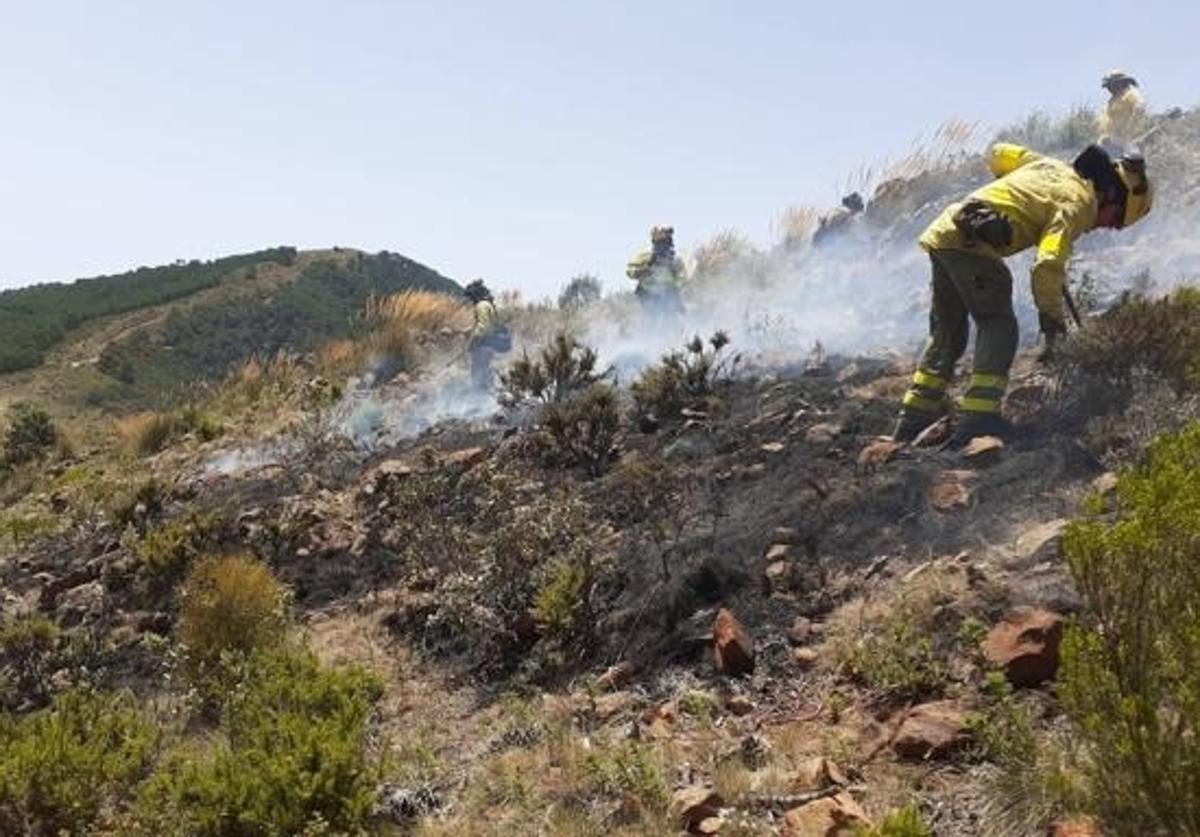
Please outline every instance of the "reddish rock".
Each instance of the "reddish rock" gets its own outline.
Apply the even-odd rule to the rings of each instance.
[[[788,811],[784,816],[781,833],[782,837],[850,837],[863,828],[870,827],[871,823],[863,810],[848,793],[843,792],[831,797],[818,800]]]
[[[968,744],[970,740],[965,711],[959,702],[947,700],[920,705],[911,710],[901,723],[892,741],[892,747],[898,756],[905,759],[922,760],[946,758],[955,754]]]
[[[969,487],[964,482],[955,479],[943,478],[933,484],[928,491],[928,498],[931,506],[938,511],[949,512],[969,506],[971,494]]]
[[[754,702],[745,695],[737,694],[728,697],[725,702],[726,709],[732,714],[739,717],[743,717],[752,714],[756,708]]]
[[[680,789],[673,794],[671,802],[671,813],[681,827],[693,833],[699,833],[698,828],[703,821],[719,816],[724,800],[710,787],[695,785]]]
[[[620,661],[607,669],[597,680],[597,685],[604,689],[619,690],[625,688],[631,681],[635,672],[635,666],[630,661]]]
[[[875,441],[860,451],[858,458],[859,464],[865,467],[877,467],[890,462],[903,447],[900,443],[894,441],[889,438]]]
[[[822,756],[817,756],[807,760],[799,765],[794,775],[789,780],[789,784],[796,792],[805,792],[821,790],[832,785],[845,786],[848,782],[847,777],[838,765],[832,761]]]
[[[755,663],[755,654],[753,638],[745,628],[728,609],[723,608],[717,613],[713,628],[713,638],[715,658],[718,670],[729,675],[736,675],[753,672]]]
[[[983,653],[990,663],[1003,671],[1010,682],[1017,687],[1035,686],[1055,677],[1059,660],[1059,648],[1063,634],[1064,622],[1062,616],[1047,610],[1025,608],[1013,612],[990,630],[983,644]]]
[[[806,647],[802,647],[793,649],[793,660],[801,670],[808,670],[815,666],[819,658],[818,652],[814,649]]]

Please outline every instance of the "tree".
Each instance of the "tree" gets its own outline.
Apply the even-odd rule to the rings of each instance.
[[[602,295],[602,287],[598,278],[590,274],[579,274],[568,281],[559,294],[558,305],[561,310],[568,311],[578,311],[598,301]]]

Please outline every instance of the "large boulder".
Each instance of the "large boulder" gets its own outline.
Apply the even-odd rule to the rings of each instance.
[[[716,791],[710,787],[695,785],[679,789],[673,794],[670,807],[673,816],[681,827],[691,833],[698,833],[700,824],[719,815],[724,802]]]
[[[990,630],[983,644],[983,653],[991,664],[1003,671],[1009,682],[1018,687],[1036,686],[1055,677],[1059,661],[1059,649],[1063,633],[1064,621],[1061,615],[1044,609],[1022,608],[1011,613]]]
[[[738,675],[752,672],[755,664],[755,652],[753,639],[746,629],[728,609],[723,608],[717,613],[713,627],[713,645],[716,665],[720,672],[730,675]]]
[[[957,701],[946,700],[920,705],[911,710],[901,723],[892,741],[892,747],[899,758],[913,760],[943,759],[955,755],[971,741],[964,707]]]

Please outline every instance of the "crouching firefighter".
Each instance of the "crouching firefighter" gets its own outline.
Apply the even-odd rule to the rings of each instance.
[[[673,227],[655,226],[650,231],[651,249],[639,252],[627,263],[626,275],[638,283],[635,292],[644,311],[656,318],[679,315],[684,311],[681,298],[680,287],[686,273],[682,260],[676,256]]]
[[[1124,158],[1115,163],[1099,146],[1089,146],[1071,165],[1012,144],[997,144],[990,151],[990,168],[997,179],[944,211],[919,238],[919,245],[928,252],[932,267],[932,305],[930,315],[930,337],[903,402],[893,437],[906,443],[947,412],[946,391],[968,343],[970,319],[977,329],[973,367],[968,389],[959,404],[960,417],[950,446],[961,446],[977,435],[1004,435],[1008,428],[999,411],[1018,343],[1018,327],[1012,301],[1012,277],[1003,259],[1032,247],[1037,247],[1031,278],[1033,295],[1048,352],[1065,332],[1064,311],[1066,268],[1074,240],[1095,228],[1124,228],[1143,218],[1151,209],[1151,190],[1142,158]]]
[[[470,375],[473,388],[480,390],[490,390],[492,386],[492,371],[491,366],[493,355],[510,352],[512,346],[511,333],[506,325],[499,321],[492,294],[481,279],[476,279],[465,287],[464,294],[473,305],[474,320],[468,347],[470,359]]]

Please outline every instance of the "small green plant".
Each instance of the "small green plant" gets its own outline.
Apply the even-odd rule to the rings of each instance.
[[[0,621],[0,708],[14,709],[27,704],[43,705],[50,697],[50,679],[61,648],[61,632],[55,623],[41,616],[22,616],[11,620]]]
[[[152,477],[129,488],[115,492],[108,498],[108,510],[115,522],[122,527],[132,524],[143,523],[147,520],[156,517],[162,512],[168,493],[167,487],[156,478]]]
[[[671,419],[679,417],[684,409],[710,410],[716,405],[722,390],[730,383],[740,361],[740,355],[731,355],[725,352],[730,340],[724,332],[718,331],[711,336],[707,343],[696,336],[682,350],[665,354],[659,364],[646,369],[630,387],[638,413],[653,416],[659,419]]]
[[[1200,834],[1200,668],[1193,663],[1200,640],[1200,478],[1200,425],[1193,425],[1177,435],[1164,437],[1151,446],[1146,464],[1120,477],[1117,489],[1118,519],[1090,518],[1069,527],[1064,540],[1065,557],[1086,605],[1085,618],[1067,631],[1062,650],[1061,696],[1087,750],[1086,774],[1091,804],[1113,834]]]
[[[660,760],[653,749],[646,745],[628,741],[614,745],[609,749],[596,751],[588,755],[584,763],[585,771],[595,792],[609,796],[631,800],[647,811],[660,811],[666,807],[668,800],[668,791]]]
[[[59,521],[50,515],[36,514],[23,515],[19,514],[11,514],[0,518],[0,535],[5,536],[15,546],[19,548],[57,529]]]
[[[134,552],[140,562],[138,570],[139,577],[151,595],[161,594],[170,590],[182,579],[197,558],[215,546],[218,520],[215,514],[209,513],[194,512],[166,522],[149,530],[143,538],[134,545]]]
[[[127,696],[69,692],[60,696],[51,707],[15,721],[0,719],[0,833],[18,835],[91,834],[100,814],[116,800],[126,796],[147,770],[156,744],[156,735]]]
[[[10,466],[19,465],[42,458],[55,447],[58,436],[58,432],[52,419],[46,411],[28,402],[18,402],[9,407],[7,416],[9,425],[4,436],[3,462]]]
[[[1021,767],[1033,765],[1037,754],[1037,744],[1033,715],[1029,708],[1016,697],[1013,687],[1001,672],[989,672],[985,677],[983,694],[985,701],[983,710],[968,717],[968,724],[980,756],[1006,767]]]
[[[696,690],[688,690],[678,700],[679,711],[702,722],[707,722],[713,719],[719,712],[718,702],[708,693]]]
[[[168,757],[142,789],[130,830],[140,834],[177,833],[210,837],[304,834],[321,825],[323,834],[358,834],[366,832],[383,765],[368,753],[367,722],[383,688],[375,676],[358,669],[324,669],[311,653],[286,648],[257,652],[245,661],[237,684],[226,697],[221,714],[222,738],[203,756],[188,748]]]
[[[844,662],[847,673],[864,684],[894,700],[903,700],[938,694],[944,688],[949,672],[934,645],[933,638],[905,620],[889,620],[863,636],[851,648]]]
[[[588,389],[601,380],[605,374],[595,371],[598,359],[594,350],[560,332],[532,359],[526,352],[500,376],[502,387],[499,399],[502,404],[511,407],[530,404],[558,404],[574,393]]]
[[[240,658],[258,649],[273,646],[285,641],[288,624],[286,591],[264,563],[248,555],[229,555],[203,559],[194,566],[180,588],[180,610],[176,631],[191,678],[202,685],[210,677],[221,678],[221,669],[228,665],[229,657]]]
[[[890,812],[876,825],[872,827],[859,829],[856,833],[856,837],[932,837],[933,832],[925,822],[918,809],[911,805]]]

